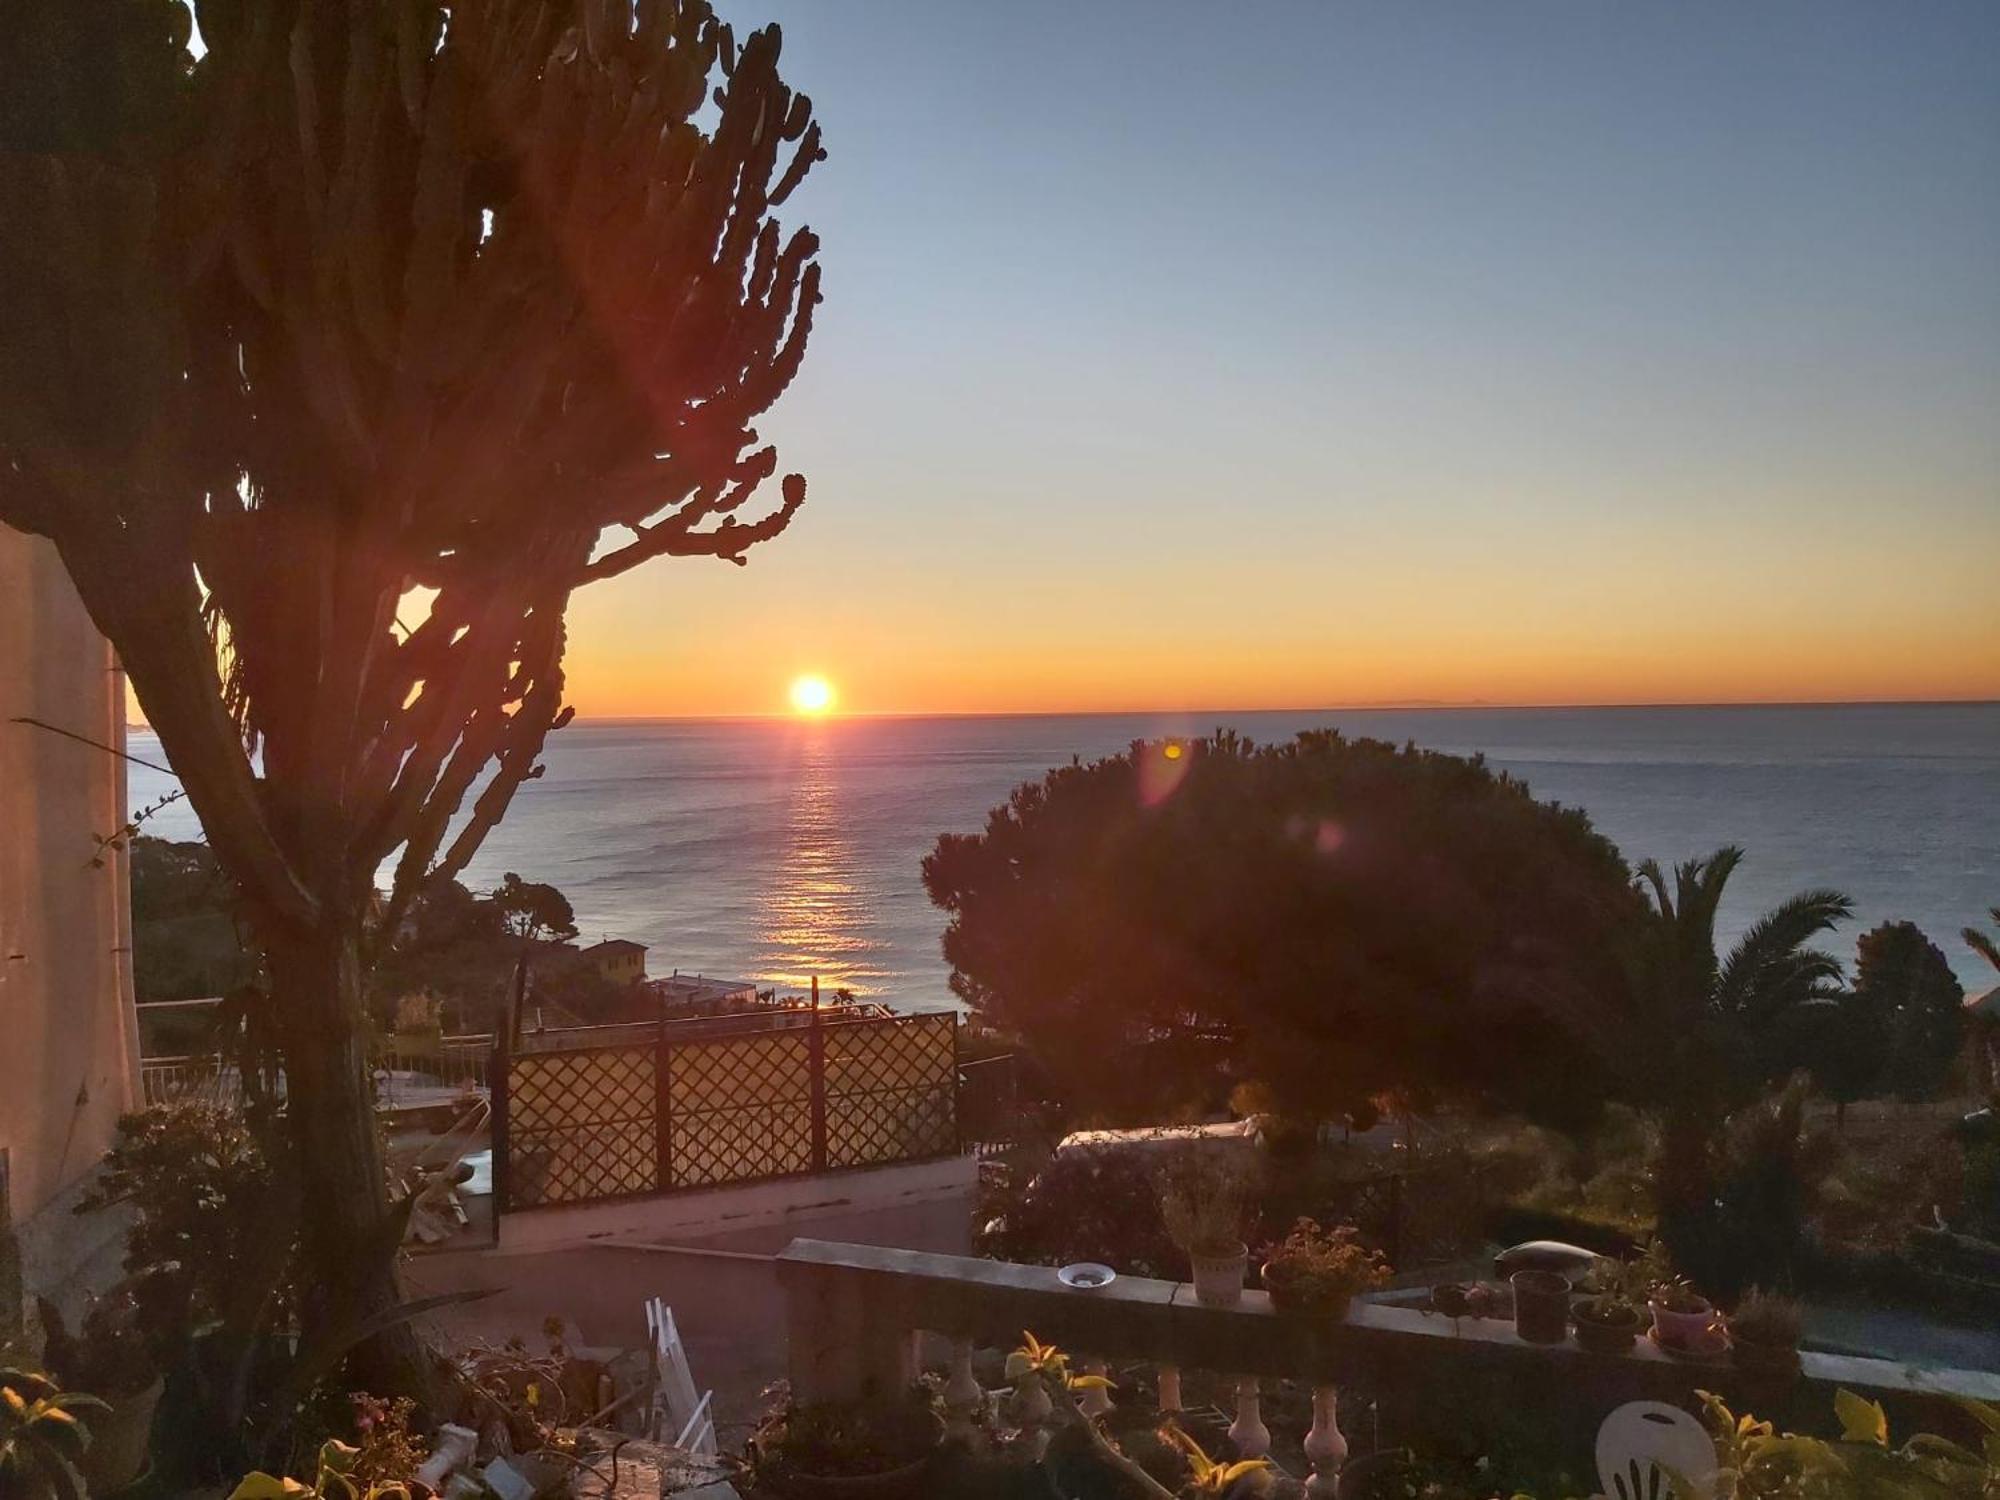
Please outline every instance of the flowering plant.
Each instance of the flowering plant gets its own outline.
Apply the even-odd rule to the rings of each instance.
[[[1356,1293],[1382,1286],[1388,1281],[1392,1270],[1383,1254],[1363,1243],[1354,1225],[1339,1225],[1328,1230],[1309,1218],[1300,1218],[1270,1252],[1263,1268],[1263,1280],[1276,1305],[1307,1312],[1341,1314]]]

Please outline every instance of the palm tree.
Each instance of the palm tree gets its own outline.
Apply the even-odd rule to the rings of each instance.
[[[2000,985],[1977,1000],[1970,1003],[1970,1013],[1978,1042],[1974,1048],[1974,1058],[1982,1060],[1986,1088],[2000,1093]],[[1966,943],[1996,970],[2000,972],[2000,941],[1980,928],[1967,925],[1961,932]],[[2000,928],[2000,906],[1989,908],[1989,917]]]
[[[1974,926],[1967,926],[1961,930],[1964,940],[1994,968],[2000,972],[2000,942],[1982,929]],[[2000,927],[2000,905],[1989,909],[1988,915],[1996,925]]]
[[[1843,976],[1840,963],[1830,954],[1807,945],[1853,913],[1851,898],[1827,888],[1798,892],[1753,924],[1725,958],[1717,958],[1715,920],[1728,879],[1744,859],[1742,848],[1727,845],[1704,859],[1685,861],[1675,867],[1672,888],[1658,863],[1649,859],[1637,866],[1641,893],[1647,896],[1656,918],[1652,958],[1663,966],[1656,975],[1667,981],[1676,1019],[1708,1018],[1758,1028],[1792,1005],[1827,997]]]
[[[1633,977],[1643,1035],[1637,1054],[1646,1074],[1640,1089],[1663,1114],[1662,1159],[1657,1189],[1661,1222],[1698,1220],[1713,1197],[1710,1144],[1729,1111],[1744,1102],[1759,1084],[1755,1039],[1795,1006],[1827,998],[1841,977],[1840,963],[1810,944],[1853,912],[1849,897],[1826,888],[1799,892],[1754,922],[1725,957],[1717,955],[1716,918],[1728,880],[1744,858],[1742,849],[1728,845],[1705,858],[1681,862],[1670,879],[1655,860],[1639,864],[1636,883],[1652,915],[1642,935]]]

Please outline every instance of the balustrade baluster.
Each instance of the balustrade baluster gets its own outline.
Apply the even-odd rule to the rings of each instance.
[[[974,1340],[967,1338],[953,1338],[951,1348],[949,1374],[942,1391],[948,1423],[954,1430],[968,1435],[973,1431],[977,1416],[984,1403],[985,1393],[973,1375]]]
[[[1079,1393],[1077,1403],[1080,1410],[1087,1416],[1094,1417],[1104,1415],[1113,1409],[1113,1401],[1107,1388],[1089,1387]],[[1094,1376],[1108,1376],[1108,1366],[1105,1360],[1084,1360],[1081,1367],[1083,1374]]]
[[[1348,1454],[1348,1443],[1337,1423],[1337,1389],[1330,1385],[1316,1385],[1313,1394],[1313,1421],[1303,1443],[1303,1450],[1314,1470],[1305,1490],[1310,1500],[1333,1500],[1337,1493],[1339,1472]]]
[[[1017,1389],[1015,1414],[1028,1452],[1038,1460],[1046,1450],[1050,1439],[1049,1420],[1053,1412],[1053,1402],[1043,1382],[1046,1377],[1037,1375],[1026,1378]]]
[[[1271,1433],[1261,1418],[1261,1394],[1258,1376],[1248,1375],[1238,1377],[1236,1397],[1236,1417],[1227,1431],[1240,1458],[1258,1458],[1267,1455],[1271,1446]]]

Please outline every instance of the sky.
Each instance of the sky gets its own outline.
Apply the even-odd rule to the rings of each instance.
[[[1948,3],[1213,3],[1143,0],[722,0],[738,31],[780,20],[787,82],[813,96],[831,154],[783,212],[822,234],[825,292],[804,374],[760,429],[812,486],[805,510],[746,566],[668,559],[580,594],[572,607],[571,699],[585,715],[781,713],[797,673],[825,673],[849,712],[933,712],[2000,697],[2000,4]]]

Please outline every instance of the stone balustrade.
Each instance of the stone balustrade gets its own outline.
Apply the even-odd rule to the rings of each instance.
[[[1025,1330],[1074,1353],[1092,1371],[1112,1359],[1156,1364],[1161,1410],[1178,1410],[1182,1370],[1219,1372],[1235,1378],[1235,1419],[1228,1432],[1240,1456],[1262,1456],[1272,1445],[1261,1402],[1264,1380],[1290,1376],[1313,1384],[1313,1421],[1303,1449],[1313,1468],[1308,1495],[1330,1497],[1348,1445],[1339,1425],[1339,1390],[1351,1382],[1418,1406],[1445,1382],[1475,1382],[1569,1418],[1588,1453],[1588,1436],[1608,1411],[1628,1401],[1646,1399],[1686,1404],[1696,1389],[1719,1391],[1737,1407],[1803,1427],[1823,1423],[1838,1387],[1879,1400],[1901,1421],[1932,1418],[1943,1397],[2000,1400],[2000,1373],[1915,1368],[1886,1361],[1806,1352],[1800,1380],[1770,1385],[1724,1364],[1693,1363],[1670,1357],[1643,1339],[1627,1354],[1607,1355],[1520,1340],[1509,1321],[1450,1317],[1375,1302],[1357,1302],[1339,1324],[1276,1314],[1264,1292],[1247,1291],[1237,1308],[1201,1306],[1190,1284],[1123,1276],[1101,1289],[1072,1290],[1048,1267],[797,1238],[776,1263],[787,1304],[790,1379],[794,1400],[840,1399],[899,1391],[918,1373],[921,1332],[946,1338],[951,1351],[944,1394],[949,1409],[968,1411],[982,1396],[971,1370],[975,1348],[1013,1348]],[[1111,1396],[1095,1393],[1085,1410],[1105,1410]]]

